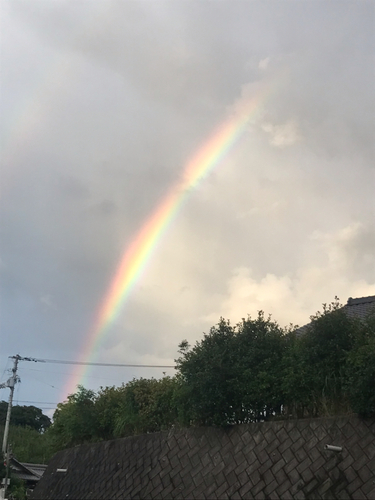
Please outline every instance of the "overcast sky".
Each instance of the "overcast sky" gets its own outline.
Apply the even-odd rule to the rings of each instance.
[[[374,111],[374,3],[370,1],[121,1],[1,1],[1,231],[0,235],[1,307],[1,381],[7,380],[8,356],[17,354],[39,358],[79,360],[98,311],[124,252],[145,222],[179,178],[189,160],[209,138],[214,130],[265,86],[273,88],[230,151],[192,192],[153,253],[152,257],[117,319],[106,329],[94,360],[114,363],[173,364],[181,339],[193,343],[223,316],[235,322],[262,309],[282,325],[303,324],[327,301],[375,294]],[[19,363],[22,382],[15,392],[16,401],[60,402],[73,371],[71,366]],[[91,369],[83,383],[94,390],[101,385],[119,385],[135,377],[161,377],[163,369]],[[8,399],[9,389],[0,391],[0,399]]]

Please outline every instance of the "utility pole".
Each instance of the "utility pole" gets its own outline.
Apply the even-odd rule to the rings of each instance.
[[[17,374],[18,361],[23,358],[18,355],[14,356],[13,355],[14,363],[12,370],[12,375],[5,384],[1,384],[0,388],[10,387],[10,393],[8,403],[7,413],[3,439],[2,450],[4,456],[7,455],[8,443],[8,438],[10,421],[14,390],[15,384],[20,381],[20,380]]]
[[[10,457],[8,443],[9,428],[13,398],[15,384],[20,381],[20,380],[17,374],[18,361],[22,358],[18,355],[14,356],[13,355],[14,363],[12,370],[12,375],[5,384],[0,384],[0,388],[10,387],[10,392],[8,404],[6,420],[3,439],[2,450],[6,466],[6,475],[4,484],[4,488],[1,496],[5,498],[8,484],[9,470],[9,461]]]
[[[10,421],[12,405],[13,401],[14,388],[16,383],[20,382],[20,378],[17,374],[18,361],[38,361],[37,359],[28,357],[22,357],[18,355],[8,357],[14,360],[14,364],[12,370],[12,376],[4,383],[0,385],[0,389],[5,388],[10,388],[10,394],[8,404],[6,420],[2,447],[2,451],[4,456],[7,454],[8,444],[8,438]]]

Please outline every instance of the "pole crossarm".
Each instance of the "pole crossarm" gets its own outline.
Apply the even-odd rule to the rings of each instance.
[[[44,362],[44,360],[34,358],[30,357],[22,357],[18,354],[14,356],[9,356],[10,359],[12,359],[20,361],[27,361],[40,362]]]

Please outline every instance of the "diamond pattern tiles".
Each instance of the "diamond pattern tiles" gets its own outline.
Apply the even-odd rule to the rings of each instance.
[[[60,452],[54,456],[33,494],[34,499],[135,499],[295,499],[375,499],[375,421],[360,420],[356,416],[309,420],[281,421],[236,426],[225,429],[209,428],[193,428],[152,434],[81,446]],[[341,452],[328,451],[323,448],[327,444],[343,447]],[[66,468],[68,472],[62,473],[56,470]]]

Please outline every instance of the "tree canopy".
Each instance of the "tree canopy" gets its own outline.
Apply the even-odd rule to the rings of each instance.
[[[285,349],[287,332],[270,318],[266,318],[261,311],[255,319],[249,318],[234,326],[222,318],[216,326],[212,327],[209,334],[205,334],[203,339],[192,348],[185,342],[180,344],[180,356],[176,361],[178,370],[185,388],[185,393],[189,400],[190,420],[203,425],[221,425],[254,421],[265,418],[276,411],[280,411],[283,400],[280,379],[280,366]]]
[[[305,334],[298,337],[293,327],[283,328],[274,320],[261,312],[254,318],[249,317],[234,325],[222,318],[192,348],[186,340],[180,343],[175,376],[159,379],[135,379],[119,387],[101,387],[97,393],[81,387],[64,402],[59,404],[54,416],[53,424],[47,432],[56,449],[91,441],[158,431],[177,426],[202,425],[229,425],[278,418],[312,417],[344,414],[355,412],[365,416],[375,415],[375,317],[368,317],[365,322],[348,317],[341,305],[335,300],[313,316]]]
[[[50,418],[46,415],[44,415],[41,409],[34,406],[23,406],[15,405],[12,407],[10,424],[14,426],[28,427],[35,430],[39,432],[44,432],[51,424]],[[0,401],[0,426],[5,424],[8,406],[8,403],[4,401]]]

